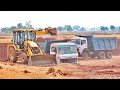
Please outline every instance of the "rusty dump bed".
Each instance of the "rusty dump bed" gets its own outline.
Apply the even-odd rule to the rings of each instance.
[[[11,43],[11,36],[0,36],[0,61],[6,59],[7,61],[8,52],[7,54],[8,50],[7,52],[8,48],[7,50],[8,47]]]
[[[0,61],[4,59],[7,59],[7,44],[3,43],[5,44],[0,43]]]

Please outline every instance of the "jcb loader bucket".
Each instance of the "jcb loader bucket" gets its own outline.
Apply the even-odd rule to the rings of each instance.
[[[41,55],[29,56],[28,63],[28,65],[36,66],[41,65],[55,65],[56,63],[56,59],[55,55],[50,55],[44,54],[46,55]]]

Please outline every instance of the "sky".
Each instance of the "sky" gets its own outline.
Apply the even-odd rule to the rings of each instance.
[[[72,25],[72,26],[76,25],[83,26],[89,28],[93,27],[106,26],[114,25],[116,26],[120,26],[120,11],[0,11],[0,28],[14,26],[12,25],[16,26],[19,23],[23,23],[21,24],[25,25],[26,21],[31,21],[31,25],[32,23],[33,27],[38,28],[45,28],[49,26],[54,27],[68,25]]]

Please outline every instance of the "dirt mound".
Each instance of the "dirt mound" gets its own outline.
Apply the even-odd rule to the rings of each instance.
[[[56,68],[49,68],[47,72],[45,73],[48,74],[52,74],[54,76],[59,76],[57,75],[66,76],[71,74],[69,72],[65,72],[64,70],[64,72],[59,69],[57,70],[54,69]]]
[[[55,69],[53,68],[49,68],[47,72],[45,73],[48,74],[56,72],[55,71]]]
[[[37,40],[37,42],[40,42],[46,40],[56,40],[56,38],[48,38],[38,37]]]

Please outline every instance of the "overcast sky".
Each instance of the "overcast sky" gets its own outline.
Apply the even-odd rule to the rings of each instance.
[[[31,21],[31,25],[32,23],[33,27],[38,28],[40,27],[43,28],[50,26],[54,27],[68,25],[77,25],[87,27],[95,27],[103,25],[106,26],[114,25],[116,26],[120,26],[120,11],[0,11],[0,28],[5,27],[9,27],[13,25],[17,25],[20,21],[23,24],[25,24],[26,21]]]

